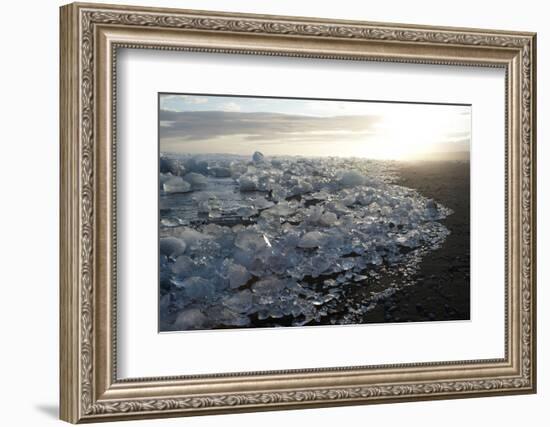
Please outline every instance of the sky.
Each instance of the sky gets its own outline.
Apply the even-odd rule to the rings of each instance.
[[[268,156],[297,155],[315,157],[331,156],[405,160],[444,158],[463,159],[469,156],[471,128],[471,107],[459,105],[440,105],[355,101],[316,100],[227,96],[159,94],[159,135],[161,152],[201,154],[220,153],[247,155],[259,151]]]

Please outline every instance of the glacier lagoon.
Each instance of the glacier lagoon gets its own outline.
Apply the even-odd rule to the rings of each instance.
[[[226,154],[198,155],[178,155],[163,153],[160,158],[159,197],[160,220],[159,231],[159,309],[160,331],[175,331],[234,328],[360,324],[368,322],[369,313],[397,292],[416,285],[417,273],[424,257],[441,246],[450,232],[441,222],[454,212],[436,200],[422,196],[417,190],[397,184],[396,162],[353,158],[268,157],[256,152],[246,157]]]

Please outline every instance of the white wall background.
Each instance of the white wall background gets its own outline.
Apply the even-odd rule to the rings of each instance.
[[[2,203],[0,210],[0,318],[2,350],[0,354],[0,399],[2,406],[0,417],[3,425],[47,426],[62,424],[57,419],[58,385],[58,76],[58,8],[62,3],[56,0],[28,1],[3,3],[1,28],[2,64],[0,68],[0,176]],[[550,151],[545,143],[550,131],[541,118],[550,116],[550,101],[546,76],[550,75],[550,34],[544,2],[534,0],[485,2],[466,0],[460,2],[414,1],[359,2],[355,0],[321,1],[291,0],[252,1],[240,0],[173,0],[151,1],[133,0],[132,4],[243,12],[311,16],[334,18],[533,31],[538,31],[538,111],[539,265],[538,284],[539,318],[538,322],[539,394],[533,395],[293,411],[273,412],[152,421],[127,422],[124,426],[173,425],[202,426],[229,425],[252,426],[308,425],[323,426],[361,424],[394,426],[404,422],[411,426],[459,426],[492,424],[499,426],[526,425],[545,426],[550,402],[550,378],[549,371],[550,337],[546,336],[549,323],[550,291],[545,287],[550,271],[544,260],[550,256],[550,242],[543,237],[550,235],[550,224],[544,219],[550,216],[550,198],[546,189],[550,174],[545,166],[550,160]]]

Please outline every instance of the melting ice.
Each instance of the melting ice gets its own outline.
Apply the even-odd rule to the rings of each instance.
[[[250,158],[228,155],[176,156],[162,154],[160,161],[160,309],[161,330],[179,330],[267,326],[362,323],[367,313],[401,287],[414,284],[413,276],[424,254],[439,247],[450,232],[439,222],[453,211],[412,189],[397,185],[392,162],[359,159],[282,157],[270,158],[257,151]]]

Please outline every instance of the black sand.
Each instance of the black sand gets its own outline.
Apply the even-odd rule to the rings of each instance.
[[[438,321],[447,320],[466,320],[470,317],[470,162],[438,161],[406,162],[398,164],[399,184],[416,190],[426,197],[432,198],[453,210],[454,213],[441,222],[451,231],[441,248],[426,255],[416,276],[417,284],[406,288],[397,293],[366,316],[365,323],[382,322]]]

